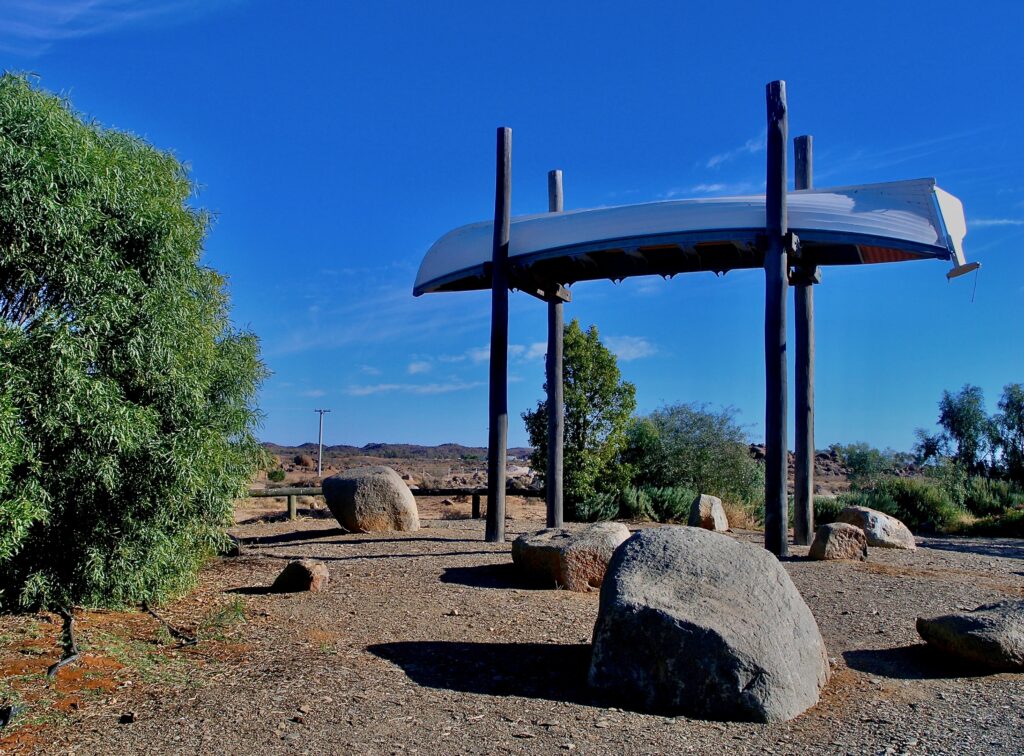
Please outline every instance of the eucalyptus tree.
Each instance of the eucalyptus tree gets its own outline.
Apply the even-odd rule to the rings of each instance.
[[[0,76],[0,591],[0,602],[27,606],[120,605],[160,600],[190,587],[203,561],[219,547],[231,515],[231,499],[242,490],[262,455],[254,433],[259,416],[254,402],[264,372],[255,335],[232,327],[224,278],[199,262],[210,216],[191,204],[194,188],[186,169],[175,157],[132,136],[83,119],[66,100],[41,90],[23,76]]]

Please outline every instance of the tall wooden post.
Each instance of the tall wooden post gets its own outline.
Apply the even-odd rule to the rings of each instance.
[[[488,500],[485,537],[488,542],[503,542],[505,533],[506,472],[508,415],[507,404],[508,298],[507,264],[510,232],[511,158],[511,128],[501,127],[497,131],[497,151],[495,207],[491,273],[492,279],[492,311],[490,353],[489,396],[488,491]]]
[[[795,315],[795,427],[794,543],[802,545],[810,544],[814,531],[813,499],[815,446],[814,441],[814,366],[815,354],[813,285],[816,277],[816,266],[801,263],[796,268],[794,279]],[[813,184],[813,141],[811,136],[797,136],[794,141],[795,173],[795,189],[800,190],[812,189]]]
[[[561,528],[563,524],[563,443],[564,439],[563,350],[564,318],[562,301],[552,298],[548,303],[548,336],[546,370],[548,421],[547,446],[548,450],[546,480],[547,528]],[[549,212],[563,212],[562,170],[553,170],[548,173],[548,188]]]
[[[786,343],[786,301],[788,290],[788,267],[785,237],[787,233],[787,168],[788,120],[784,81],[773,81],[766,86],[767,122],[766,244],[764,264],[766,285],[765,326],[766,403],[765,416],[766,448],[765,517],[765,547],[778,556],[788,556],[787,444],[787,366]]]

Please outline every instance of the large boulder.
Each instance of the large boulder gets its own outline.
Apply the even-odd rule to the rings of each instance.
[[[575,591],[589,591],[600,586],[613,553],[630,535],[629,529],[621,523],[595,523],[579,529],[547,529],[519,536],[512,544],[512,558],[516,566],[533,577],[553,586]]]
[[[945,615],[932,618],[917,617],[916,626],[919,634],[928,644],[941,651],[984,666],[994,671],[1024,671],[1024,599],[1015,599],[984,605],[968,612]]]
[[[414,531],[419,528],[418,512],[414,496],[406,484],[393,469],[383,466],[374,466],[348,470],[325,479],[322,484],[324,497],[331,512],[343,527],[354,532]]]
[[[602,586],[589,675],[590,684],[631,706],[660,713],[723,720],[777,722],[791,719],[815,704],[830,672],[826,652],[816,621],[783,567],[767,550],[723,535],[692,527],[668,526],[638,531],[614,553]]]
[[[718,532],[724,532],[729,530],[729,523],[721,500],[717,497],[705,494],[698,494],[692,503],[688,520],[688,525]]]
[[[833,522],[824,525],[818,528],[808,554],[809,558],[815,560],[858,560],[863,561],[867,559],[868,543],[865,533],[861,528],[847,523]]]
[[[916,550],[916,545],[913,534],[901,521],[896,518],[879,511],[865,507],[851,506],[842,510],[837,518],[837,521],[853,525],[862,529],[865,533],[869,547],[877,547]]]

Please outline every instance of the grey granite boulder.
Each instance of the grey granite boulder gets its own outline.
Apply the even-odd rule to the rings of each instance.
[[[600,587],[610,559],[616,548],[630,536],[629,528],[620,523],[603,522],[576,528],[548,529],[521,535],[512,544],[512,561],[524,572],[555,587],[576,591],[587,591]]]
[[[854,506],[843,509],[837,517],[837,521],[853,525],[862,529],[865,533],[869,547],[876,547],[915,550],[916,546],[913,534],[901,521],[896,518],[879,511],[865,507]]]
[[[833,522],[824,525],[818,528],[808,554],[809,558],[815,560],[858,560],[863,561],[867,559],[868,547],[867,538],[863,530],[856,526],[847,523]]]
[[[969,612],[951,614],[930,618],[917,617],[916,625],[919,635],[932,647],[965,660],[982,665],[994,671],[1024,671],[1024,599],[1002,601],[980,606]]]
[[[343,527],[354,532],[414,531],[419,529],[418,512],[415,499],[408,486],[393,469],[383,466],[373,466],[348,470],[325,479],[322,484],[323,492],[328,508]]]
[[[602,586],[589,675],[590,684],[631,707],[672,715],[682,714],[708,719],[778,722],[790,719],[816,704],[829,674],[827,653],[814,617],[778,560],[763,548],[702,529],[679,526],[666,526],[638,531],[614,553]]]
[[[729,523],[721,500],[717,497],[705,494],[698,494],[692,503],[687,524],[694,527],[698,527],[719,532],[729,531]]]

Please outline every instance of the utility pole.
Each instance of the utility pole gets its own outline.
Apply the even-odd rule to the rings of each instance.
[[[318,409],[313,410],[319,414],[319,443],[317,469],[318,477],[322,477],[322,461],[323,439],[323,417],[325,413],[329,413],[331,409]]]

